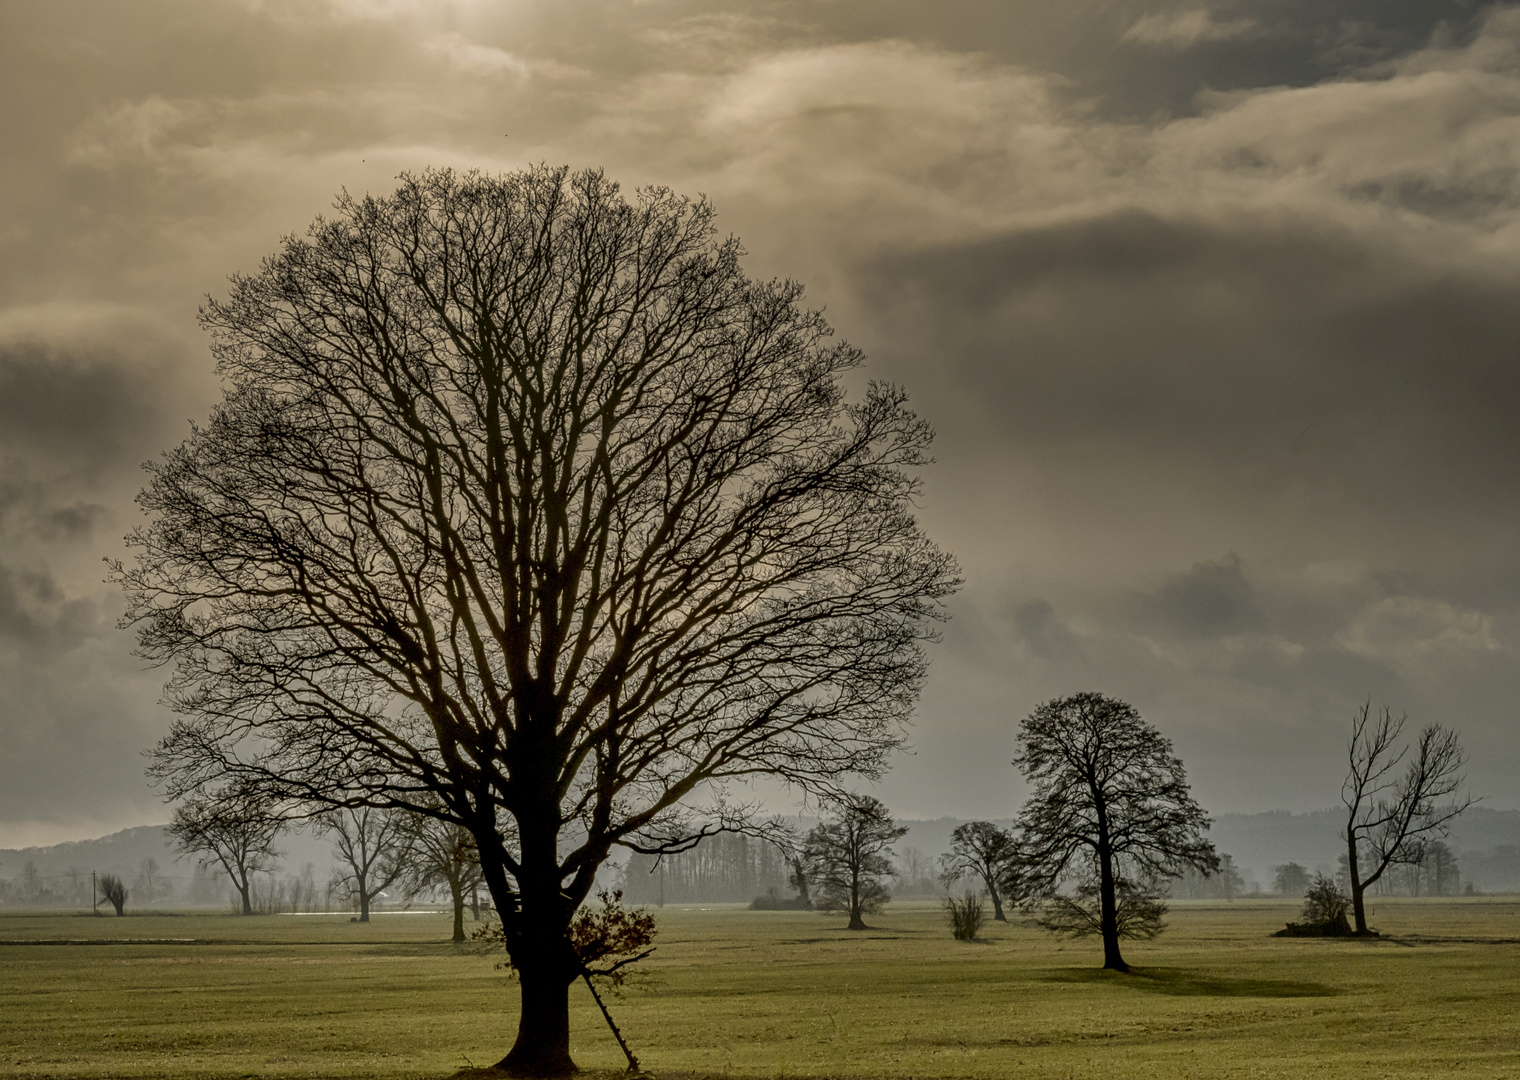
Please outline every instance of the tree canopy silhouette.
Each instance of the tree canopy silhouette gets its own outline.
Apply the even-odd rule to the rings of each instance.
[[[815,884],[814,895],[820,909],[847,913],[849,930],[867,930],[863,916],[877,911],[890,900],[890,892],[882,881],[893,874],[893,866],[887,855],[890,845],[907,833],[907,827],[897,825],[886,806],[874,797],[855,795],[842,798],[833,817],[810,829],[803,846],[807,876]]]
[[[1008,831],[990,822],[971,821],[959,825],[952,831],[952,850],[940,856],[943,883],[948,892],[962,877],[974,877],[980,881],[992,901],[995,920],[1006,922],[1003,906],[1004,898],[1016,900],[1020,891],[1017,839]]]
[[[612,847],[674,851],[742,817],[723,784],[764,773],[827,795],[849,774],[874,775],[900,738],[927,663],[921,648],[957,579],[956,564],[922,533],[911,507],[932,433],[895,387],[873,384],[848,401],[841,378],[863,361],[787,281],[754,282],[741,271],[739,242],[715,238],[711,205],[648,188],[627,199],[599,173],[540,167],[499,177],[438,171],[407,177],[390,197],[350,197],[202,311],[226,390],[208,422],[150,468],[135,562],[117,567],[145,656],[177,665],[166,694],[180,718],[156,751],[154,773],[171,795],[228,776],[298,805],[402,807],[456,822],[471,832],[522,988],[518,1039],[500,1065],[519,1076],[569,1073],[568,989],[584,967],[566,935]]]
[[[100,898],[109,901],[112,905],[117,916],[122,916],[124,912],[124,906],[128,896],[128,891],[123,881],[117,876],[113,874],[105,874],[100,877],[98,885]]]
[[[217,862],[227,874],[238,894],[241,915],[253,915],[252,892],[255,875],[275,868],[279,856],[275,843],[285,824],[276,805],[233,784],[214,790],[195,790],[175,811],[167,831],[181,853],[200,855],[201,865]]]
[[[1182,762],[1173,754],[1171,744],[1128,703],[1096,693],[1083,693],[1042,704],[1020,724],[1020,755],[1013,760],[1033,790],[1018,816],[1025,886],[1032,901],[1045,903],[1045,925],[1054,932],[1100,935],[1104,946],[1104,968],[1127,971],[1118,943],[1121,936],[1149,937],[1160,931],[1163,908],[1153,885],[1190,867],[1206,873],[1217,872],[1221,862],[1204,835],[1211,821],[1190,795]],[[1057,886],[1075,880],[1074,894],[1061,895]]]

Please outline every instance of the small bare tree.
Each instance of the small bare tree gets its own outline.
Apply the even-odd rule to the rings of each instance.
[[[246,791],[226,788],[197,791],[175,810],[168,832],[180,852],[199,855],[201,866],[217,864],[226,872],[238,894],[242,915],[253,915],[252,888],[255,874],[273,870],[280,855],[274,845],[285,824],[272,803]]]
[[[1341,792],[1348,819],[1342,836],[1347,848],[1347,867],[1355,934],[1368,935],[1364,897],[1366,891],[1394,865],[1420,862],[1430,841],[1448,835],[1449,823],[1475,801],[1469,796],[1459,796],[1465,760],[1456,732],[1434,723],[1422,729],[1411,753],[1409,745],[1400,745],[1407,717],[1395,718],[1386,705],[1379,714],[1371,714],[1370,700],[1354,715],[1348,749],[1348,773]]]
[[[1444,841],[1436,840],[1429,843],[1422,864],[1429,894],[1437,896],[1455,895],[1460,881],[1460,872],[1456,857]]]
[[[952,851],[941,856],[942,882],[948,891],[960,878],[970,876],[980,880],[993,906],[993,919],[1006,922],[1002,901],[1004,897],[1017,895],[1018,889],[1018,846],[1012,834],[990,822],[976,821],[958,825],[952,833]]]
[[[1305,892],[1302,918],[1304,926],[1318,929],[1327,936],[1350,933],[1346,917],[1350,902],[1349,898],[1341,892],[1335,881],[1321,874],[1316,876]]]
[[[953,937],[957,940],[975,940],[985,919],[985,908],[981,894],[969,889],[959,898],[948,894],[943,901],[951,925]]]
[[[161,878],[159,862],[154,857],[150,856],[140,861],[138,879],[143,895],[143,902],[150,905],[154,903],[156,896],[156,887],[159,883]]]
[[[451,899],[453,919],[452,941],[465,942],[464,913],[468,900],[482,882],[478,855],[474,838],[470,831],[457,823],[423,815],[407,815],[410,819],[410,860],[404,869],[402,882],[408,893],[413,894],[437,888],[447,888]]]
[[[128,895],[128,891],[123,881],[114,874],[105,874],[99,880],[99,886],[101,898],[111,903],[117,916],[122,916],[124,912],[124,906]]]
[[[789,851],[787,856],[789,869],[787,881],[789,885],[797,890],[799,899],[804,908],[811,909],[814,905],[811,897],[809,874],[804,854],[799,851]]]
[[[856,796],[842,803],[838,814],[833,820],[822,823],[810,831],[804,845],[809,875],[818,887],[817,905],[824,910],[848,912],[850,930],[866,930],[863,916],[877,910],[891,898],[882,880],[892,874],[892,865],[885,853],[890,845],[907,833],[906,827],[897,826],[884,804],[871,796]]]
[[[390,886],[399,882],[407,872],[415,839],[410,817],[406,812],[359,806],[339,809],[317,818],[317,827],[330,836],[343,867],[337,873],[351,900],[357,899],[359,907],[358,922],[369,922],[373,901]]]

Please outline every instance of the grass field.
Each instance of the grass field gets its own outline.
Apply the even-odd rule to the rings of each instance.
[[[1267,936],[1297,911],[1291,902],[1176,903],[1165,936],[1126,948],[1135,975],[1101,973],[1095,942],[1061,943],[1025,926],[993,926],[984,943],[955,942],[935,905],[899,903],[872,919],[874,930],[851,934],[836,916],[717,907],[662,910],[659,949],[638,981],[608,1002],[645,1066],[654,1076],[985,1077],[1520,1077],[1520,897],[1461,900],[1379,900],[1372,920],[1388,937],[1378,942],[1275,939]],[[0,915],[0,1077],[442,1077],[501,1056],[515,1029],[515,987],[491,957],[448,944],[446,917],[382,915],[366,926],[335,916],[240,918],[222,915],[112,917]],[[572,989],[574,1055],[588,1070],[620,1070],[621,1057],[583,986]]]

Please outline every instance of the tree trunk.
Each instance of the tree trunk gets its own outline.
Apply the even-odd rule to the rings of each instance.
[[[237,894],[243,898],[243,914],[254,914],[254,900],[251,895],[254,890],[248,880],[248,871],[239,866],[238,869],[242,876],[234,876],[233,885],[237,890]]]
[[[1366,919],[1364,897],[1366,884],[1361,881],[1359,868],[1358,849],[1355,833],[1348,828],[1347,840],[1348,848],[1348,875],[1352,901],[1354,920],[1354,932],[1359,935],[1366,935],[1368,931]]]
[[[366,889],[361,888],[358,892],[360,903],[360,913],[358,919],[359,922],[366,923],[370,921],[370,896]]]
[[[452,941],[461,942],[465,941],[464,924],[464,913],[465,903],[462,889],[458,881],[450,882],[453,904],[453,922]]]
[[[997,889],[989,885],[989,894],[994,910],[993,918],[997,921],[1007,921],[1005,915],[1000,896]]]
[[[1120,952],[1117,922],[1117,908],[1116,887],[1110,852],[1105,849],[1099,852],[1100,872],[1100,926],[1104,948],[1104,969],[1125,972],[1130,970]]]
[[[568,998],[570,982],[552,973],[535,973],[519,970],[521,1001],[519,1028],[513,1048],[495,1067],[513,1076],[528,1078],[552,1078],[568,1076],[578,1071],[569,1053],[569,1029]]]
[[[507,948],[518,977],[521,993],[519,1029],[513,1048],[496,1066],[513,1076],[529,1078],[564,1077],[578,1071],[569,1053],[568,988],[584,970],[567,936],[571,913],[562,890],[557,851],[557,810],[551,797],[544,797],[545,808],[537,815],[518,814],[521,855],[517,895],[512,895],[501,867],[482,866],[507,932]]]

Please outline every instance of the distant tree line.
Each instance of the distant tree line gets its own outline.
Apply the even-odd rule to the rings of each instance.
[[[416,815],[359,811],[347,816],[329,815],[312,822],[288,822],[268,807],[231,799],[198,798],[179,806],[166,832],[188,867],[175,860],[167,867],[152,855],[141,859],[130,875],[113,870],[95,874],[92,897],[92,871],[71,866],[60,873],[42,873],[35,860],[27,860],[11,879],[0,878],[0,907],[115,911],[160,909],[170,906],[201,908],[229,903],[235,914],[251,915],[352,910],[360,920],[381,898],[401,906],[420,900],[452,902],[455,940],[464,941],[465,912],[478,922],[481,916],[479,864],[471,841],[455,827]],[[278,841],[290,828],[311,828],[332,840],[334,863],[329,877],[320,883],[313,862],[282,872]]]
[[[757,897],[788,890],[793,868],[784,849],[772,841],[741,834],[724,833],[707,838],[685,851],[657,856],[633,852],[621,870],[619,885],[628,903],[662,906],[668,903],[710,902],[748,902]]]

